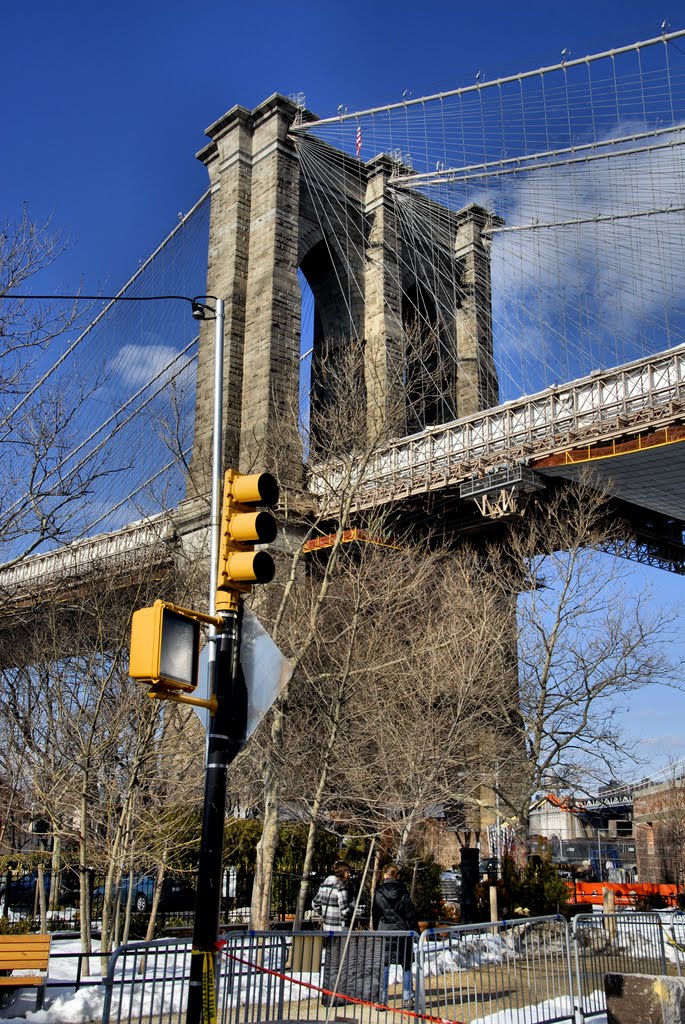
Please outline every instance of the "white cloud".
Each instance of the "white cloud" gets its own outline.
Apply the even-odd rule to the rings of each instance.
[[[178,351],[170,346],[160,345],[146,345],[126,344],[121,347],[110,364],[110,368],[118,377],[121,383],[137,390],[153,380],[158,382],[167,381],[177,373],[185,361],[184,357],[178,358]]]

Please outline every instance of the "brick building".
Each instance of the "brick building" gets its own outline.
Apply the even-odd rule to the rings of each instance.
[[[639,880],[646,882],[682,884],[685,880],[685,779],[680,778],[663,782],[643,785],[635,789],[633,799],[633,825],[637,851]]]

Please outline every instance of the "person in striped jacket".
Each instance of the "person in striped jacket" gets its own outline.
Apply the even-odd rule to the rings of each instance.
[[[338,860],[333,865],[332,874],[326,877],[312,901],[312,907],[322,921],[324,930],[342,932],[348,927],[353,914],[354,907],[350,897],[349,885],[351,874],[351,867],[346,861]]]

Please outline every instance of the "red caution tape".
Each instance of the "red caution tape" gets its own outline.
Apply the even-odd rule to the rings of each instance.
[[[251,962],[227,951],[222,949],[223,955],[236,962],[262,972],[315,992],[344,1000],[349,1003],[375,1008],[381,1010],[390,1011],[408,1017],[437,1024],[465,1024],[455,1019],[437,1017],[427,1014],[423,1014],[410,1010],[391,1007],[385,1004],[368,1001],[339,992],[332,991]]]

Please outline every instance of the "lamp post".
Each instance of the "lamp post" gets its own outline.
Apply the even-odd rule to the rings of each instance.
[[[216,602],[221,522],[224,333],[224,301],[216,296],[188,296],[172,294],[163,294],[139,296],[63,294],[57,295],[14,294],[3,295],[3,300],[70,301],[104,301],[109,303],[96,319],[96,323],[116,302],[181,301],[190,303],[192,317],[197,320],[215,319],[215,341],[213,415],[212,473],[209,533],[210,539],[209,615],[216,617]],[[212,892],[212,907],[198,905],[195,917],[195,932],[202,935],[204,948],[214,948],[217,939],[220,907],[220,890],[216,895]],[[222,847],[225,810],[225,777],[227,764],[223,764],[223,787],[205,798],[205,805],[209,799],[214,811],[212,844]],[[227,674],[235,676],[239,643],[239,623],[232,632],[225,631],[221,638],[222,659],[228,667]],[[217,639],[216,626],[211,624],[209,634],[208,665],[208,695],[210,700],[216,696],[217,676]],[[212,737],[218,731],[213,727],[214,719],[209,715],[207,730],[207,748],[206,771],[215,766],[211,765]],[[189,1021],[193,1010],[199,1021],[202,1011],[201,992],[199,1004],[193,998],[194,980],[190,980]],[[223,736],[231,748],[235,748],[235,737]],[[80,339],[76,340],[59,359],[64,359]],[[194,932],[193,947],[199,946]],[[201,966],[195,956],[193,966]],[[33,390],[43,384],[43,377]],[[26,401],[27,395],[20,402],[18,408]]]
[[[599,872],[599,882],[602,883],[604,879],[603,878],[602,850],[601,845],[601,835],[600,828],[598,827],[596,828],[598,843],[598,850]]]

